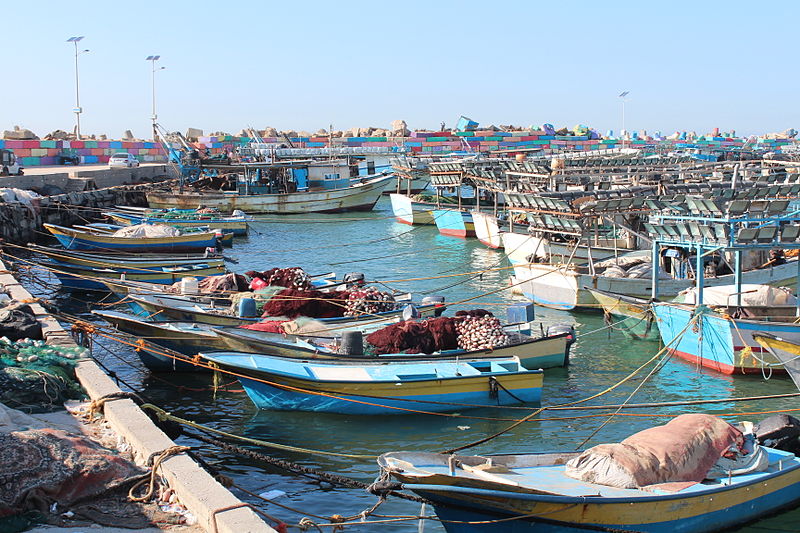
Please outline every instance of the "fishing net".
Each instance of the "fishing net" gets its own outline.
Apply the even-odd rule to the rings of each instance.
[[[0,338],[0,403],[29,412],[42,412],[61,406],[67,399],[77,399],[83,397],[83,392],[75,377],[74,368],[78,359],[84,356],[86,351],[82,348],[59,347],[48,345],[43,342],[28,339],[12,342],[5,338]]]
[[[198,288],[201,293],[212,293],[237,292],[246,291],[248,288],[248,282],[246,277],[242,275],[233,273],[205,277],[198,282]]]
[[[265,305],[262,317],[279,316],[284,316],[288,318],[295,318],[301,316],[316,318],[332,318],[344,316],[346,305],[349,295],[349,291],[339,291],[323,292],[315,290],[298,290],[287,288],[275,294]]]
[[[396,307],[396,303],[391,293],[380,291],[373,287],[351,290],[350,292],[344,313],[344,316],[354,317],[375,314],[394,310]]]
[[[508,339],[501,326],[500,321],[487,311],[480,309],[469,311],[460,311],[456,317],[442,317],[432,318],[421,321],[405,321],[387,326],[370,334],[366,338],[368,345],[365,349],[367,353],[378,355],[396,353],[405,353],[409,354],[420,353],[430,354],[439,351],[461,349],[473,350],[488,349],[506,344]]]
[[[301,290],[309,290],[313,287],[310,278],[306,272],[300,267],[294,267],[290,268],[274,268],[263,272],[249,271],[244,274],[252,279],[249,288],[254,290],[270,286],[278,286]]]

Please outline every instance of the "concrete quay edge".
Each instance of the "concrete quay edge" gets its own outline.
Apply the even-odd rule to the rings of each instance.
[[[197,523],[207,531],[222,533],[277,533],[250,508],[240,507],[216,513],[216,529],[214,525],[214,511],[234,506],[243,505],[242,501],[225,488],[186,454],[178,454],[161,461],[160,473],[165,477],[183,505],[197,518]],[[176,444],[162,432],[131,399],[120,399],[106,402],[104,406],[104,414],[111,426],[130,446],[138,460],[142,462]],[[90,398],[94,400],[121,390],[103,370],[92,360],[80,361],[76,368],[76,375]],[[70,335],[40,304],[34,302],[30,304],[42,328],[47,344],[73,347],[77,346]],[[12,298],[22,301],[35,299],[8,271],[5,265],[0,261],[0,282]]]

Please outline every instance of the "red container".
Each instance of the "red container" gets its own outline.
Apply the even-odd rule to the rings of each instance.
[[[100,148],[94,148],[90,149],[90,155],[100,156],[104,155],[104,149]]]
[[[84,141],[70,141],[70,147],[73,148],[84,148]]]
[[[23,157],[30,157],[31,155],[31,149],[29,148],[14,148],[14,153],[18,158]]]
[[[5,143],[5,148],[8,149],[14,150],[16,153],[16,150],[24,148],[24,141],[16,140],[6,140]]]
[[[25,140],[23,141],[22,141],[24,149],[25,148],[31,149],[40,148],[40,142],[37,140]]]

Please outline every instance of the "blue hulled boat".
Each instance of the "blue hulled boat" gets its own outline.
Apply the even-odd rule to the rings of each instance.
[[[364,415],[407,414],[411,412],[443,412],[458,411],[471,407],[486,407],[524,403],[539,405],[543,378],[543,370],[525,370],[517,357],[464,360],[404,362],[364,361],[357,364],[332,361],[301,361],[272,356],[232,352],[200,354],[204,359],[238,376],[246,392],[259,409],[292,410]]]

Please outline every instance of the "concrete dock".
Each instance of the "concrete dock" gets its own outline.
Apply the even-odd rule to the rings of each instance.
[[[197,524],[206,530],[221,533],[271,533],[275,531],[252,510],[218,482],[184,452],[169,457],[161,462],[160,471],[185,507],[197,518]],[[138,463],[143,464],[151,457],[175,445],[131,399],[116,399],[105,402],[103,415],[111,427],[131,448]],[[91,400],[97,400],[111,394],[123,392],[114,382],[92,359],[78,363],[75,374]],[[73,347],[77,346],[68,332],[38,303],[31,303],[31,307],[41,325],[46,342],[52,345]],[[36,302],[33,297],[9,272],[4,264],[0,261],[0,283],[14,300]]]

